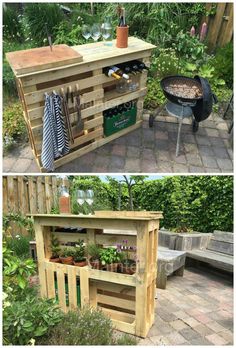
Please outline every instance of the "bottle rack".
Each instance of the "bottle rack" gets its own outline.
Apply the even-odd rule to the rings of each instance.
[[[104,67],[110,66],[134,60],[141,60],[148,66],[152,50],[155,46],[133,37],[129,37],[129,47],[125,49],[116,48],[114,39],[112,47],[106,46],[101,42],[72,47],[83,56],[83,61],[78,63],[59,67],[55,67],[42,71],[41,70],[19,75],[15,72],[16,81],[19,95],[24,109],[24,117],[26,124],[33,153],[40,170],[45,171],[42,167],[41,160],[41,154],[43,127],[44,95],[46,92],[50,94],[53,90],[60,94],[61,87],[65,92],[69,88],[72,90],[79,88],[82,108],[81,112],[81,116],[84,121],[84,128],[87,132],[75,138],[74,143],[70,143],[70,153],[56,160],[55,161],[55,168],[67,163],[93,150],[102,145],[139,127],[142,121],[143,101],[147,91],[146,84],[147,76],[147,72],[140,73],[139,78],[139,89],[133,92],[128,92],[121,94],[113,89],[106,91],[106,87],[115,83],[114,78],[106,76],[103,72]],[[130,127],[108,137],[104,137],[103,126],[103,111],[117,105],[127,102],[133,100],[137,100],[138,108],[136,123]],[[70,119],[72,129],[75,127],[77,114],[71,101],[69,99]]]
[[[60,306],[64,312],[77,309],[79,300],[82,308],[87,305],[100,308],[110,317],[116,329],[145,338],[154,322],[154,310],[157,268],[157,252],[159,221],[162,216],[161,212],[127,212],[100,211],[91,216],[65,215],[33,215],[38,257],[38,268],[41,297],[58,298]],[[136,273],[130,275],[94,269],[89,266],[81,267],[56,263],[48,261],[51,255],[50,248],[51,232],[54,226],[57,232],[53,232],[61,243],[73,242],[83,239],[85,243],[95,243],[103,246],[114,246],[126,239],[130,245],[136,246],[136,256],[137,260]],[[87,233],[68,233],[59,229],[65,227],[81,227],[86,228]]]

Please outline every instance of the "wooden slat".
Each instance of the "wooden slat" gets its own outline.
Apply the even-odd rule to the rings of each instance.
[[[112,319],[112,321],[114,328],[120,331],[126,332],[126,333],[134,335],[135,333],[135,320],[132,324],[125,322],[123,322],[118,320]],[[103,310],[105,313],[104,309]]]
[[[63,270],[57,269],[57,278],[58,292],[59,304],[63,311],[65,312],[67,311],[66,302],[65,285],[65,278]]]
[[[12,212],[17,212],[17,206],[14,187],[14,177],[12,176],[8,176],[7,178],[8,196],[8,201],[9,211]]]
[[[37,211],[37,205],[36,196],[37,198],[36,191],[36,185],[33,179],[33,177],[29,177],[28,179],[29,195],[30,211],[30,213],[35,214]]]
[[[214,22],[212,23],[211,30],[208,36],[209,46],[212,48],[214,48],[216,44],[219,33],[221,27],[222,17],[223,17],[226,5],[226,3],[220,3],[217,5],[217,9],[216,14],[214,18]]]
[[[46,210],[48,214],[51,213],[51,196],[52,198],[51,193],[50,185],[51,177],[49,176],[45,176],[45,192],[46,198],[45,196],[46,206]]]
[[[225,18],[223,23],[226,24],[223,26],[222,24],[220,35],[217,44],[217,46],[222,47],[224,46],[232,40],[233,34],[233,16],[234,12],[233,8],[234,4],[232,3],[228,3],[226,4],[227,10],[229,7],[229,14],[227,20]],[[227,23],[224,23],[225,22]]]
[[[80,281],[81,299],[81,306],[82,308],[87,305],[89,305],[89,277],[88,268],[86,267],[81,267],[80,272]]]
[[[116,320],[127,323],[133,323],[135,319],[135,315],[127,313],[114,310],[98,306],[103,310],[103,312],[111,318],[115,320]]]
[[[77,292],[76,275],[76,267],[70,267],[72,268],[68,268],[68,282],[69,300],[69,306],[70,310],[75,310],[77,307]]]
[[[45,261],[44,240],[43,235],[43,227],[39,224],[36,222],[34,222],[34,226],[36,242],[37,253],[38,267],[38,271],[40,286],[40,291],[41,297],[47,297],[47,285],[45,271],[44,263]]]
[[[44,204],[44,188],[42,182],[42,177],[40,176],[38,176],[36,180],[37,180],[37,196],[38,208],[38,212],[40,213],[44,213],[46,212]]]
[[[119,294],[131,296],[134,296],[135,298],[135,287],[125,286],[118,283],[107,283],[103,281],[104,282],[93,281],[92,283],[96,284],[97,289],[102,290],[116,292]]]
[[[8,188],[7,183],[7,177],[3,177],[3,199],[2,197],[3,201],[3,213],[6,214],[9,212],[8,205],[8,193],[7,186]]]
[[[100,244],[111,245],[116,245],[119,243],[121,244],[124,239],[128,240],[128,244],[131,245],[135,245],[136,241],[136,236],[132,236],[126,235],[125,234],[121,235],[110,234],[110,235],[106,233],[107,234],[100,234],[96,235],[96,243]]]
[[[48,298],[54,298],[56,297],[55,288],[54,273],[54,269],[51,267],[47,267],[46,269],[47,285],[47,294]]]
[[[97,294],[97,302],[100,303],[108,305],[113,306],[130,310],[135,310],[135,302],[119,298],[117,298],[113,296],[109,296],[102,294]]]

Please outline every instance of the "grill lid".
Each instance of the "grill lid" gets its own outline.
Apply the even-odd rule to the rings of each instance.
[[[213,103],[217,103],[217,99],[215,95],[212,91],[209,82],[204,78],[197,75],[193,78],[200,83],[202,88],[202,98],[197,101],[196,105],[192,108],[195,120],[198,122],[200,122],[206,119],[210,116],[213,107]]]

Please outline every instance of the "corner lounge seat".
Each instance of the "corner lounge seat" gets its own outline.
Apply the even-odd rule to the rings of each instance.
[[[229,272],[233,273],[233,266],[234,262],[233,255],[233,233],[230,232],[214,231],[213,235],[209,241],[206,248],[201,250],[195,249],[197,250],[191,250],[187,251],[187,256],[188,258],[196,260],[207,263],[211,265],[216,268]]]

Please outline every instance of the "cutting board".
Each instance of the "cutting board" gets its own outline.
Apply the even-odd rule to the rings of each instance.
[[[82,55],[81,55],[72,48],[66,45],[62,44],[63,45],[56,45],[52,47],[52,52],[49,46],[45,47],[37,48],[6,53],[6,57],[10,65],[14,71],[16,75],[20,75],[34,72],[44,70],[50,69],[66,65],[78,63],[82,61],[83,59]]]

